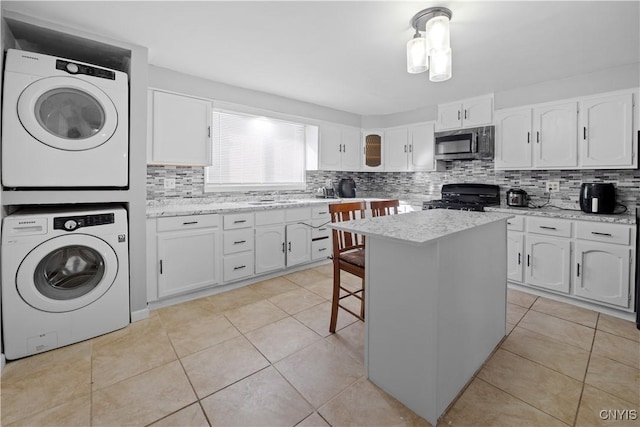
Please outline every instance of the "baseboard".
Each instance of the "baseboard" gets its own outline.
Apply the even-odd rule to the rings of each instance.
[[[131,312],[131,323],[136,322],[148,318],[150,313],[148,308],[147,308],[140,310]]]

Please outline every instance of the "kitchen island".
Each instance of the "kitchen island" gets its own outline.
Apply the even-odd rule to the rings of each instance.
[[[334,228],[366,235],[365,364],[369,379],[435,426],[439,418],[504,337],[506,320],[506,221],[512,214],[433,209],[424,211],[330,224]]]

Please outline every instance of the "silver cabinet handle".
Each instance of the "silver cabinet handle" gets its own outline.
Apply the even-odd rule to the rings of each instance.
[[[458,112],[457,119],[460,120],[461,118],[461,111],[459,110],[458,110],[457,114]]]
[[[466,108],[464,111],[464,119],[467,119],[468,117],[468,111]]]
[[[409,151],[411,154],[412,150],[412,144],[409,144]]]
[[[208,126],[208,136],[210,139],[211,135],[211,128],[212,127]]]
[[[537,136],[537,143],[540,143],[540,132],[538,131],[536,132]]]
[[[530,263],[530,255],[527,255],[527,266],[528,268],[531,264]]]
[[[285,253],[285,242],[282,242],[282,252]]]
[[[583,140],[586,140],[587,138],[586,131],[587,133],[587,128],[585,127],[583,127]]]
[[[521,265],[521,254],[519,251],[518,256],[518,265]]]
[[[339,152],[342,152],[342,144],[339,144]]]

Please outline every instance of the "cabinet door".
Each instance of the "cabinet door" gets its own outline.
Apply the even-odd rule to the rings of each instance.
[[[547,237],[537,236],[529,234],[526,240],[526,282],[531,285],[564,293],[569,293],[570,267],[570,240]]]
[[[496,113],[495,169],[508,169],[531,168],[531,138],[532,110],[528,107],[527,109],[507,111],[500,111]]]
[[[523,280],[523,270],[524,248],[524,237],[523,233],[509,231],[507,234],[507,277],[509,281],[522,282]]]
[[[458,102],[459,103],[444,104],[438,106],[438,119],[436,123],[438,130],[443,130],[456,129],[462,127],[462,104]]]
[[[470,99],[463,102],[462,123],[463,127],[473,127],[492,124],[493,120],[493,97],[483,97],[485,98]]]
[[[571,102],[536,108],[533,113],[533,126],[535,135],[534,154],[534,167],[577,167],[577,102]]]
[[[286,226],[287,247],[286,264],[288,267],[310,261],[311,259],[311,237],[310,226],[303,224],[290,224]]]
[[[607,96],[585,100],[580,103],[580,126],[579,130],[580,166],[603,167],[630,167],[634,165],[633,146],[633,106],[631,93],[621,95]]]
[[[418,171],[427,171],[435,169],[434,148],[435,150],[434,133],[434,124],[423,124],[409,127],[409,170]]]
[[[255,273],[258,274],[285,268],[285,229],[284,225],[275,225],[277,226],[255,227]]]
[[[629,295],[631,279],[630,274],[631,248],[599,243],[576,242],[575,249],[575,257],[576,263],[574,277],[575,284],[574,291],[575,295],[627,308],[629,307]]]
[[[319,132],[319,169],[324,170],[341,170],[341,159],[342,149],[341,130],[338,126],[322,125]]]
[[[219,271],[217,261],[219,255],[217,251],[218,229],[198,229],[186,231],[158,233],[157,237],[158,265],[159,270],[158,279],[158,294],[160,298],[216,284],[219,282]]]
[[[363,162],[363,170],[382,170],[383,166],[382,156],[383,152],[383,138],[384,132],[380,131],[370,131],[363,134],[363,144],[364,148],[363,153],[364,157]]]
[[[352,128],[344,128],[341,133],[342,148],[341,157],[341,170],[348,171],[359,171],[361,168],[361,133],[360,129]]]
[[[211,127],[212,117],[210,101],[169,93],[154,91],[152,96],[153,102],[152,115],[152,144],[151,163],[163,164],[209,166],[211,161]]]
[[[409,150],[408,131],[407,127],[385,130],[385,171],[407,171],[407,159]]]

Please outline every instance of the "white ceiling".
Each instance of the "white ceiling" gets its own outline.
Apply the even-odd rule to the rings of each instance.
[[[149,62],[154,65],[228,84],[278,95],[362,115],[381,115],[408,111],[470,96],[502,91],[533,84],[640,62],[640,1],[580,1],[497,1],[442,1],[416,2],[390,1],[363,2],[323,1],[254,1],[141,1],[25,2],[3,1],[3,8],[149,48]],[[431,83],[425,74],[411,75],[406,72],[406,43],[413,35],[409,20],[415,13],[429,6],[444,6],[452,9],[451,42],[453,57],[453,77],[445,83]]]

